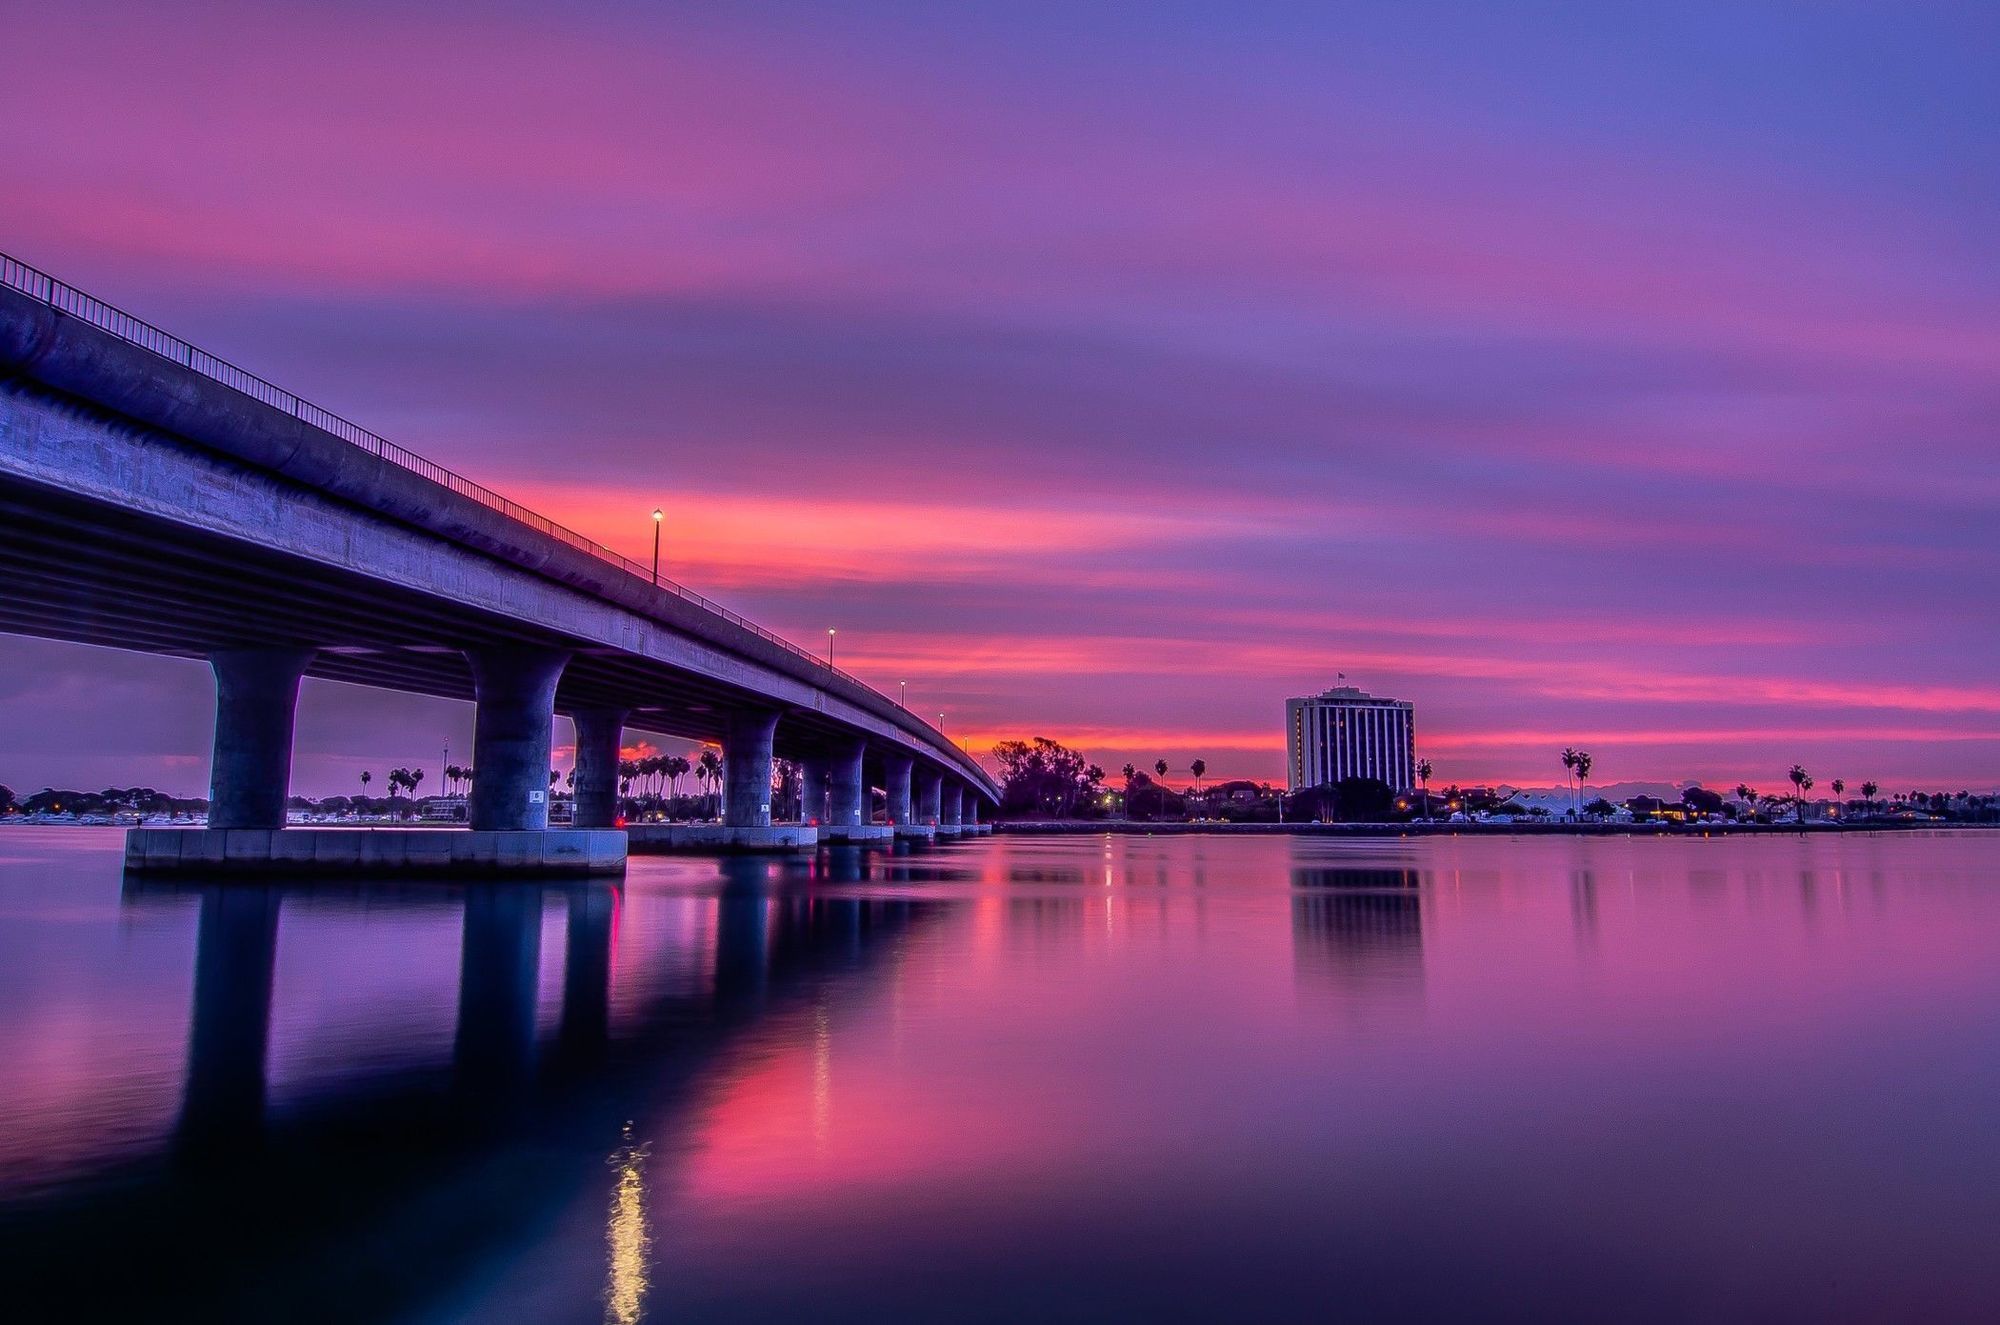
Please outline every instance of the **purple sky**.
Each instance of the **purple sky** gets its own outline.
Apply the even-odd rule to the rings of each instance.
[[[671,574],[805,643],[838,626],[844,664],[981,747],[1004,735],[1050,734],[1107,764],[1206,757],[1212,775],[1281,776],[1283,697],[1349,680],[1417,703],[1422,745],[1444,780],[1559,781],[1562,745],[1591,747],[1598,778],[1779,782],[1787,765],[1892,786],[1990,786],[2000,765],[2000,78],[2000,8],[1977,4],[1013,5],[982,19],[940,5],[502,6],[453,18],[434,5],[6,4],[0,246],[589,533],[641,555],[663,504]],[[0,638],[0,782],[205,786],[209,695],[200,666]],[[298,783],[309,792],[470,747],[466,707],[312,684],[301,716]]]

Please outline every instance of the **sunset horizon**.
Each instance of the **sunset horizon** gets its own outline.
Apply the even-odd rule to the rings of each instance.
[[[634,8],[563,21],[520,5],[471,28],[392,10],[204,6],[173,14],[97,1],[12,14],[16,41],[43,54],[0,87],[0,113],[67,107],[0,161],[7,252],[639,560],[664,509],[664,573],[812,650],[837,626],[846,668],[983,746],[1047,734],[1105,764],[1202,757],[1230,777],[1281,778],[1283,700],[1350,678],[1418,705],[1420,742],[1455,782],[1557,782],[1557,750],[1587,740],[1621,782],[1772,780],[1793,762],[1915,788],[1993,788],[2000,765],[1993,374],[2000,348],[1988,195],[1963,186],[1961,163],[1979,156],[1973,83],[1899,81],[1907,52],[1964,71],[1975,43],[1939,41],[1950,19],[1781,26],[1718,9],[1702,43],[1674,43],[1637,11],[1576,23],[1372,16],[1080,17],[1052,32],[960,15],[655,16]],[[0,639],[0,781],[195,785],[204,729],[202,669]],[[469,707],[308,685],[297,764],[304,786],[332,788],[360,761],[411,761],[470,731]],[[205,71],[165,97],[151,69],[179,59]]]

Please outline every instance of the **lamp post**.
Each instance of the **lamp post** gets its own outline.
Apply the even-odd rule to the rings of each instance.
[[[899,683],[899,702],[907,711],[907,681],[903,681]]]
[[[661,530],[663,519],[663,509],[656,507],[652,512],[652,518],[654,525],[652,579],[656,588],[659,582],[659,569]]]
[[[828,628],[826,633],[828,637],[827,658],[828,668],[833,669],[834,647],[836,628]]]

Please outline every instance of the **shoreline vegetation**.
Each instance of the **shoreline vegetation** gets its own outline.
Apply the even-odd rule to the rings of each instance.
[[[1281,832],[1291,828],[1374,833],[1411,831],[1650,832],[1672,827],[1693,831],[1762,829],[1908,827],[2000,823],[2000,795],[1963,791],[1889,790],[1870,778],[1850,786],[1841,776],[1827,781],[1828,797],[1811,796],[1818,782],[1802,764],[1791,765],[1783,792],[1760,792],[1742,782],[1727,790],[1688,782],[1613,801],[1589,782],[1596,756],[1570,747],[1559,754],[1566,778],[1562,790],[1452,784],[1434,788],[1432,761],[1419,757],[1413,767],[1418,786],[1398,790],[1376,777],[1350,776],[1327,784],[1291,789],[1246,779],[1208,780],[1205,761],[1196,757],[1185,765],[1188,781],[1174,787],[1167,759],[1157,759],[1149,770],[1127,763],[1120,779],[1058,742],[1039,736],[1030,741],[1004,741],[992,747],[1002,796],[996,824],[1119,825],[1118,831],[1184,831],[1204,825],[1224,831]]]
[[[1837,776],[1826,784],[1831,797],[1813,798],[1816,778],[1798,763],[1787,774],[1790,791],[1760,792],[1745,784],[1715,790],[1692,782],[1612,802],[1589,785],[1596,758],[1588,752],[1564,748],[1559,758],[1566,775],[1563,790],[1447,784],[1433,791],[1431,761],[1415,760],[1416,787],[1398,791],[1377,778],[1358,776],[1294,790],[1245,779],[1207,781],[1205,760],[1188,761],[1189,782],[1175,788],[1164,757],[1148,771],[1127,763],[1117,784],[1103,768],[1055,740],[1040,737],[996,743],[999,803],[989,822],[1006,833],[1179,833],[1398,836],[1464,833],[1614,835],[1896,830],[1956,826],[2000,826],[2000,793],[1888,790],[1871,779],[1852,786]],[[367,795],[374,773],[359,773],[361,794],[287,798],[288,820],[306,825],[464,824],[476,770],[447,764],[441,793],[420,797],[424,769],[391,769],[384,798]],[[197,825],[206,820],[207,798],[179,798],[142,786],[96,791],[46,789],[23,798],[0,785],[0,824]],[[620,762],[617,789],[619,823],[716,822],[721,818],[722,756],[705,748],[698,759],[664,756]],[[774,822],[807,822],[800,765],[781,759],[774,762],[770,804]],[[550,827],[565,826],[574,808],[573,776],[549,772]],[[869,788],[863,822],[888,821],[888,789]],[[698,786],[684,795],[681,779],[691,775]]]
[[[1267,836],[1383,838],[1422,836],[1600,836],[1678,837],[1759,836],[2000,830],[2000,824],[1893,820],[1852,821],[1675,823],[1607,821],[1485,822],[1424,821],[1299,823],[1208,821],[1004,820],[994,821],[994,835],[1043,836],[1119,835],[1140,836]]]

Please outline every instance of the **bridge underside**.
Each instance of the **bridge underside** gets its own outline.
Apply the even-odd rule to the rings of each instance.
[[[332,435],[309,413],[287,412],[180,361],[0,287],[0,631],[208,661],[218,685],[210,828],[241,835],[283,828],[297,690],[303,676],[467,701],[476,704],[470,827],[491,834],[547,829],[552,715],[576,719],[576,827],[601,829],[617,822],[621,733],[633,729],[719,744],[724,751],[723,826],[754,836],[772,829],[772,759],[796,759],[827,792],[827,823],[851,828],[866,820],[870,786],[884,787],[891,822],[955,825],[997,791],[973,759],[899,704],[693,594],[639,574],[586,542],[422,461],[393,462],[394,447]],[[522,847],[496,841],[503,858]]]
[[[554,633],[509,625],[432,595],[377,582],[362,590],[349,577],[302,558],[88,500],[0,473],[0,581],[0,631],[193,659],[248,645],[317,648],[307,676],[466,701],[476,698],[464,649],[508,645],[575,649],[557,689],[556,711],[627,708],[629,727],[706,742],[724,738],[728,712],[762,700],[735,687],[628,654],[564,640]],[[811,709],[786,711],[773,741],[778,756],[804,759],[852,739],[850,728]]]

